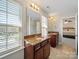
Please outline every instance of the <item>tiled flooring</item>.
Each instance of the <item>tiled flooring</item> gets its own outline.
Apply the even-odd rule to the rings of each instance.
[[[60,45],[55,48],[52,48],[51,46],[51,50],[50,54],[49,59],[77,59],[77,54],[76,56],[75,50],[68,46],[64,44],[62,45]]]

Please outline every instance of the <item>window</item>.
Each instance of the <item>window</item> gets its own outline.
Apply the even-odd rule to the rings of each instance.
[[[0,0],[0,51],[2,51],[4,49],[12,48],[20,46],[20,42],[21,36],[20,37],[21,29],[22,24],[21,26],[20,12],[20,5],[17,3],[12,2],[7,0]]]

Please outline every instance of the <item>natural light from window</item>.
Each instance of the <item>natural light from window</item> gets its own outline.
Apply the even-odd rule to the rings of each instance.
[[[20,5],[17,3],[13,3],[7,0],[0,0],[0,52],[2,52],[3,48],[5,50],[9,48],[12,48],[20,46],[20,40],[21,38],[20,39],[21,35],[20,37],[21,30],[22,24],[21,26],[20,12]]]

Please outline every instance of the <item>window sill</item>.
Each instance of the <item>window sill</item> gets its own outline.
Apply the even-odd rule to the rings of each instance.
[[[11,52],[8,52],[8,53],[6,51],[5,52],[2,52],[4,54],[0,55],[0,59],[14,53],[25,48],[24,47],[20,47],[16,49],[11,49]],[[7,50],[10,51],[10,50]],[[5,53],[6,52],[6,53]]]

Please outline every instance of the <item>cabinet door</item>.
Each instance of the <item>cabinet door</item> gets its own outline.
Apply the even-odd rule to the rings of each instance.
[[[35,52],[35,59],[44,59],[43,56],[43,48],[39,49],[39,50]]]
[[[50,38],[50,43],[52,47],[56,47],[56,42],[57,44],[56,40],[57,42],[57,36],[52,35],[51,40]]]
[[[50,45],[48,43],[46,46],[45,44],[44,51],[44,59],[47,59],[49,57],[50,53]]]
[[[29,47],[25,47],[24,52],[24,59],[33,59],[33,46],[27,46]]]

